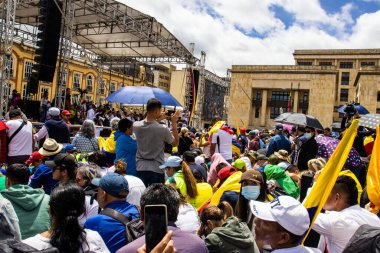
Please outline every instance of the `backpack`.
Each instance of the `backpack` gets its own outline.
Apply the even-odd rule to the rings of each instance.
[[[113,209],[109,208],[105,208],[99,213],[108,216],[116,220],[117,220],[125,225],[125,230],[126,234],[125,235],[127,244],[137,239],[145,234],[144,226],[143,222],[139,219],[133,219],[133,214],[129,214],[129,216],[128,217],[121,213]]]
[[[0,241],[0,253],[59,253],[58,249],[54,247],[49,248],[44,250],[37,250],[34,248],[22,242],[18,241],[14,239],[7,239],[9,240]]]

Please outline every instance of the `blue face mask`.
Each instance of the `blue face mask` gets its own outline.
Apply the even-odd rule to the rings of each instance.
[[[243,186],[242,189],[241,193],[246,199],[251,200],[257,200],[257,199],[260,194],[260,186]]]

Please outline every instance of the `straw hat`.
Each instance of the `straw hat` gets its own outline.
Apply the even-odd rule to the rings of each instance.
[[[274,153],[279,159],[287,161],[288,159],[288,152],[285,150],[279,150],[278,152],[274,152]]]
[[[39,153],[44,156],[47,157],[55,155],[61,152],[63,145],[56,142],[56,140],[49,138],[45,140],[45,141],[42,148],[39,149]]]

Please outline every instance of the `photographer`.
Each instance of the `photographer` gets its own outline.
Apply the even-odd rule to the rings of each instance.
[[[364,145],[364,138],[372,134],[374,130],[367,129],[363,126],[359,126],[357,134],[355,138],[353,146],[357,152],[358,152],[361,157],[367,157],[366,150],[365,152]],[[345,109],[344,110],[345,114],[342,120],[341,125],[341,130],[342,132],[347,128],[349,127],[353,120],[358,119],[360,118],[359,114],[356,108],[355,109],[355,104],[356,103],[352,102],[348,104],[347,104]]]

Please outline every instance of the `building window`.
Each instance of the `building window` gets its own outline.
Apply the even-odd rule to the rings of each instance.
[[[33,62],[29,61],[25,61],[24,70],[24,79],[29,79],[32,73],[33,66]]]
[[[376,110],[376,114],[380,114],[380,108],[377,108]]]
[[[77,73],[74,73],[73,76],[73,89],[78,89],[76,90],[80,89],[81,79],[81,74]]]
[[[349,85],[350,73],[348,72],[342,72],[341,77],[341,85]]]
[[[110,88],[110,94],[111,94],[116,91],[116,83],[112,82],[111,81]]]
[[[259,118],[260,116],[260,108],[261,107],[257,106],[255,108],[255,118]]]
[[[103,95],[104,95],[105,91],[105,81],[103,81],[105,80],[101,81],[99,89],[100,94]]]
[[[374,66],[375,66],[375,62],[371,61],[370,62],[366,61],[367,62],[361,62],[361,67]]]
[[[257,101],[261,101],[262,100],[261,91],[257,91],[256,94],[256,99]]]
[[[319,62],[319,66],[332,66],[332,62],[328,62],[322,61],[323,62]]]
[[[13,78],[14,76],[14,58],[13,55],[10,59],[9,74],[10,78]],[[6,69],[6,73],[8,73],[8,69]]]
[[[86,88],[87,92],[92,92],[93,90],[93,83],[94,79],[92,75],[88,75],[87,77],[86,84]]]
[[[349,89],[341,89],[340,94],[340,101],[342,102],[346,102],[348,101]]]
[[[62,81],[61,86],[66,87],[67,83],[67,80],[68,76],[67,71],[64,71],[62,74]]]
[[[380,91],[378,91],[377,94],[377,102],[380,102]]]
[[[312,66],[312,62],[310,61],[298,61],[298,65],[305,66]]]
[[[272,101],[289,101],[290,99],[290,92],[274,91],[272,93]]]
[[[75,93],[71,95],[71,103],[74,105],[79,105],[80,103],[80,94],[76,93]]]
[[[270,107],[270,118],[273,119],[277,117],[281,114],[287,112],[288,112],[288,108],[280,107]]]
[[[341,68],[345,68],[349,69],[353,68],[353,62],[340,62],[339,68],[340,67]]]
[[[49,89],[47,88],[41,88],[40,94],[41,100],[43,98],[45,93],[47,93],[49,98]]]
[[[23,91],[22,96],[23,94],[23,99],[30,100],[32,97],[29,92],[28,94],[27,91],[27,86],[26,82],[23,86]]]
[[[308,92],[304,92],[303,95],[303,101],[306,102],[307,102],[309,97],[309,93]]]

